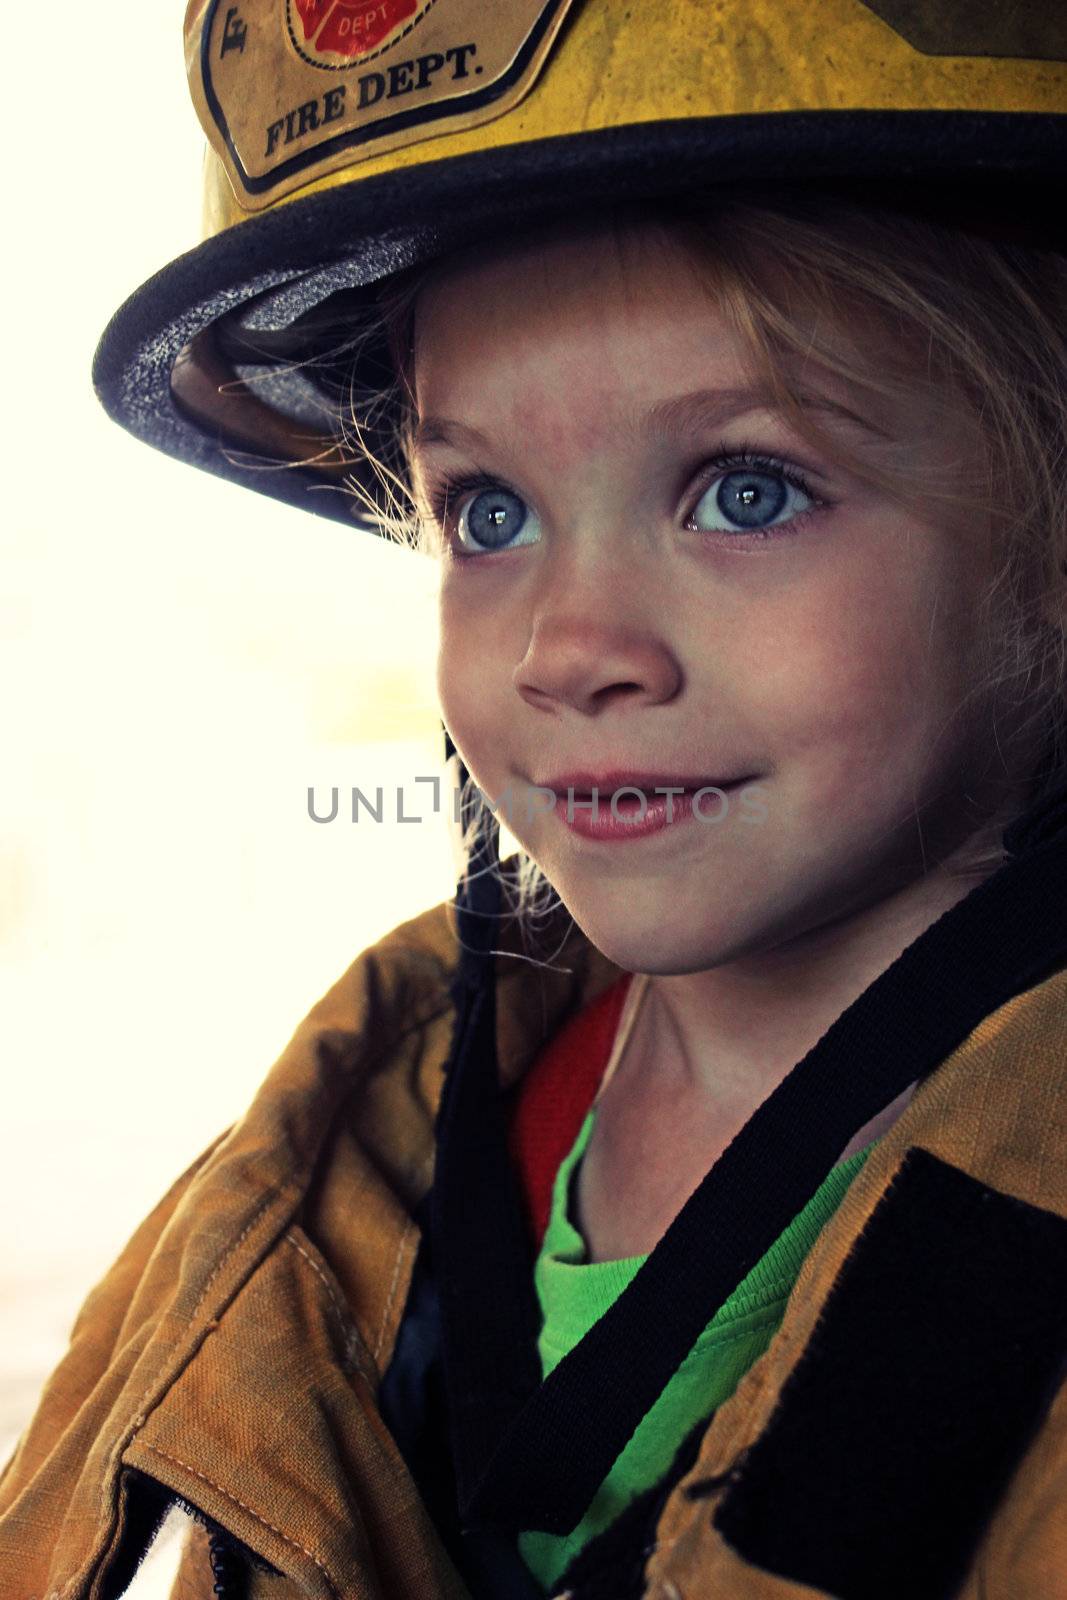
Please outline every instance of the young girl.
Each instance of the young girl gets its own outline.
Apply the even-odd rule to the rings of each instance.
[[[468,6],[290,7],[284,27],[263,3],[190,9],[194,90],[241,204],[274,208],[231,226],[141,292],[106,334],[96,373],[106,403],[139,434],[251,486],[407,537],[440,564],[442,714],[459,766],[469,862],[458,896],[365,952],[304,1022],[249,1110],[171,1189],[94,1292],[0,1486],[5,1595],[120,1596],[172,1503],[194,1516],[175,1596],[694,1596],[1046,1600],[1067,1593],[1067,1181],[1063,1159],[1067,1025],[1067,535],[1061,479],[1067,420],[1062,243],[1019,202],[1060,150],[1041,39],[903,37],[892,7],[835,6],[860,66],[827,93],[825,16],[776,4],[755,52],[753,7],[724,8],[723,39],[709,42],[696,8],[514,7],[479,23]],[[800,60],[792,88],[692,103],[714,70]],[[923,152],[926,185],[894,186],[891,171]],[[941,57],[954,61],[952,112],[942,111]],[[521,851],[497,860],[500,819]],[[999,161],[973,192],[960,174]],[[935,181],[946,148],[958,175]]]

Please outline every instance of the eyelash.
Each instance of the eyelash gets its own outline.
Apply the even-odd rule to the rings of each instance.
[[[816,511],[830,505],[829,501],[816,494],[803,474],[780,458],[766,453],[747,443],[731,446],[723,442],[712,457],[704,462],[699,471],[699,488],[686,515],[686,527],[695,514],[696,507],[713,483],[735,471],[744,470],[763,471],[777,476],[811,500],[810,509],[796,512],[784,523],[773,525],[765,529],[719,530],[720,537],[730,544],[750,539],[763,540],[778,537],[787,537]],[[715,530],[690,529],[706,538],[714,537]]]
[[[784,534],[789,529],[829,503],[815,493],[799,471],[779,458],[761,451],[746,443],[734,446],[721,443],[714,455],[704,461],[699,472],[700,488],[686,516],[686,526],[692,518],[701,499],[716,480],[738,470],[759,470],[777,475],[811,500],[814,504],[808,510],[795,513],[787,522],[764,529],[721,531],[723,537],[732,543],[745,539],[763,540]],[[428,501],[437,528],[444,530],[450,512],[456,500],[469,494],[502,488],[522,499],[506,482],[478,473],[470,473],[442,479],[429,490]],[[710,538],[715,530],[689,529]]]
[[[428,495],[428,499],[433,519],[438,528],[444,528],[449,513],[455,500],[469,493],[497,488],[507,489],[509,493],[518,493],[499,480],[491,479],[482,474],[458,474],[451,478],[445,478],[433,486]]]

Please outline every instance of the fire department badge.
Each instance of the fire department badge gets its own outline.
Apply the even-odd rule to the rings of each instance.
[[[210,143],[222,161],[240,207],[252,212],[328,173],[441,134],[463,131],[504,115],[520,102],[538,79],[572,0],[508,0],[508,4],[487,4],[485,0],[190,0],[186,21],[186,45],[194,102]]]
[[[326,67],[345,65],[356,59],[364,59],[396,42],[401,32],[409,32],[431,8],[433,0],[380,0],[375,5],[365,0],[286,0],[289,31],[298,52],[313,64]]]

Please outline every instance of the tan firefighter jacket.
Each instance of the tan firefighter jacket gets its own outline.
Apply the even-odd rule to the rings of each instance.
[[[411,1213],[432,1179],[433,1123],[453,1021],[448,987],[457,960],[452,911],[444,905],[405,924],[360,956],[302,1023],[245,1114],[174,1183],[85,1302],[64,1356],[0,1481],[0,1594],[4,1600],[102,1600],[131,1578],[147,1536],[132,1488],[149,1481],[205,1513],[263,1561],[247,1591],[256,1600],[462,1600],[466,1593],[375,1405],[376,1389],[394,1348],[419,1235]],[[922,1398],[913,1452],[947,1428],[963,1427],[956,1477],[973,1485],[970,1418],[985,1405],[1009,1434],[958,1583],[959,1600],[1064,1600],[1067,1595],[1067,1388],[1050,1353],[1048,1319],[1062,1314],[1067,1204],[1067,969],[1061,969],[991,1013],[928,1079],[872,1154],[803,1266],[777,1337],[708,1427],[696,1464],[666,1500],[648,1558],[644,1593],[659,1600],[797,1600],[830,1592],[790,1575],[791,1485],[810,1495],[835,1446],[819,1436],[828,1396],[844,1393],[868,1432],[846,1476],[860,1485],[896,1415]],[[516,1081],[561,1021],[620,975],[575,930],[557,972],[497,956],[497,1027],[501,1078]],[[914,1282],[908,1242],[958,1225],[957,1251],[947,1265],[938,1257],[921,1299],[864,1334],[861,1301],[872,1285]],[[192,1521],[175,1596],[211,1600],[205,1529]],[[990,1351],[985,1318],[967,1312],[971,1279],[1000,1273],[1007,1252],[1008,1289],[992,1298],[1007,1318]],[[747,1461],[775,1511],[768,1531],[745,1505]],[[874,1514],[907,1520],[908,1459],[901,1460],[896,1498]],[[925,1507],[931,1531],[960,1512],[947,1483],[943,1502]],[[923,1570],[905,1600],[921,1600],[945,1581]],[[716,1507],[733,1493],[730,1541],[715,1522]],[[932,1354],[942,1363],[935,1391],[919,1380]],[[853,1257],[860,1290],[835,1297]],[[1012,1419],[1021,1382],[1025,1429]]]

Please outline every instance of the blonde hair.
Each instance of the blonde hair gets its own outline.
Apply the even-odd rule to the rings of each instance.
[[[990,521],[1000,564],[985,599],[980,634],[985,643],[982,670],[968,692],[992,699],[991,743],[1006,766],[1013,742],[1041,751],[1023,810],[1057,789],[1067,776],[1067,339],[1067,257],[988,222],[942,216],[915,204],[859,202],[832,189],[793,189],[614,210],[597,225],[614,230],[620,247],[632,222],[661,228],[686,246],[716,303],[745,343],[755,374],[799,432],[907,505],[944,503]],[[424,549],[426,530],[410,488],[411,437],[417,420],[413,384],[415,309],[433,265],[386,282],[365,325],[348,328],[332,355],[348,353],[350,375],[338,441],[354,460],[371,466],[380,492],[375,495],[350,478],[360,514],[393,539]],[[826,371],[876,398],[898,401],[920,389],[971,415],[984,443],[984,469],[972,492],[963,494],[897,465],[856,461],[816,426],[792,376],[797,364]],[[552,909],[554,891],[523,851],[509,892],[515,912],[534,918]],[[392,359],[386,383],[356,387],[360,352],[385,329]],[[1003,846],[976,833],[974,846],[955,864],[957,873],[988,873],[1004,859]],[[485,822],[483,798],[470,786],[465,849]],[[1012,736],[1002,744],[999,705],[1012,712]],[[872,327],[891,335],[873,348]],[[849,327],[863,328],[865,338],[849,339]]]

